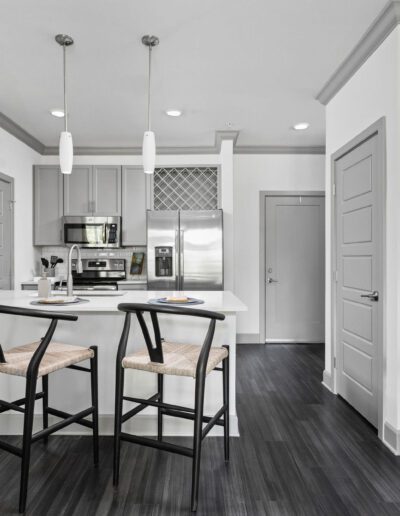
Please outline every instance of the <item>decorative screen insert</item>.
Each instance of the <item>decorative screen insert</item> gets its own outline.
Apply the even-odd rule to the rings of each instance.
[[[184,168],[159,168],[155,170],[154,177],[154,210],[209,210],[218,208],[218,169],[215,167],[186,167]]]

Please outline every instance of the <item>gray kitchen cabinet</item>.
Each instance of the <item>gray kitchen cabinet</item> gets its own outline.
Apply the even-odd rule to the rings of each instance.
[[[150,206],[150,179],[148,175],[143,173],[143,167],[135,166],[124,166],[122,169],[122,245],[126,246],[131,245],[146,245],[147,236],[146,235],[146,211]]]
[[[117,216],[121,215],[121,166],[74,166],[71,175],[66,175],[64,179],[64,215],[87,216]]]
[[[33,245],[59,245],[63,243],[62,227],[63,205],[63,178],[59,166],[49,165],[36,165],[33,171],[33,208],[34,213],[33,238]]]
[[[101,216],[121,216],[121,166],[93,166],[93,190],[94,214]]]
[[[64,175],[64,215],[90,216],[93,212],[93,166],[74,166],[71,174]]]

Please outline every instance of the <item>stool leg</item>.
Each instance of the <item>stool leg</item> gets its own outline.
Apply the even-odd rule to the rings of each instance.
[[[43,400],[43,427],[44,429],[48,428],[48,411],[47,413],[48,405],[48,375],[46,375],[42,377]],[[47,444],[48,440],[48,436],[44,438],[44,442]]]
[[[195,408],[194,431],[193,449],[192,480],[191,511],[196,512],[197,508],[199,485],[200,467],[202,436],[202,424],[204,404],[205,373],[199,377],[196,377],[195,398]]]
[[[229,461],[229,354],[228,357],[223,360],[222,369],[223,367],[222,375],[223,373],[223,403],[227,405],[227,408],[224,414],[224,447],[225,461]]]
[[[28,481],[29,476],[30,454],[33,423],[36,387],[37,380],[35,376],[34,378],[27,378],[26,389],[24,423],[22,452],[21,473],[20,488],[19,511],[22,514],[25,510],[27,497]]]
[[[117,487],[119,480],[120,452],[120,437],[122,422],[123,397],[124,381],[124,368],[120,365],[118,365],[116,373],[115,407],[114,446],[114,462],[113,485]]]
[[[91,379],[91,391],[92,405],[94,409],[92,420],[93,422],[93,447],[94,463],[95,467],[98,467],[99,459],[99,441],[98,418],[98,367],[97,346],[91,346],[91,348],[94,352],[94,357],[90,359]]]
[[[162,441],[163,426],[162,411],[162,410],[159,406],[158,411],[158,441]],[[163,402],[163,391],[164,375],[160,374],[158,374],[158,392],[159,396],[158,400],[159,402]]]

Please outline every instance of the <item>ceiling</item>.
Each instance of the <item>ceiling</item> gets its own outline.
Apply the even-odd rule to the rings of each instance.
[[[314,97],[354,46],[385,4],[386,0],[182,0],[61,0],[0,0],[0,111],[47,146],[57,145],[63,121],[50,116],[49,109],[62,106],[62,50],[54,40],[56,33],[68,33],[76,42],[68,50],[69,126],[76,146],[140,146],[146,123],[147,52],[141,43],[141,36],[149,32],[161,39],[153,54],[153,73],[152,124],[159,146],[213,146],[215,130],[240,130],[238,145],[278,145],[297,146],[324,145],[324,108]],[[309,121],[310,130],[299,133],[290,129],[294,122]],[[163,111],[168,108],[181,108],[185,114],[179,118],[168,118]]]

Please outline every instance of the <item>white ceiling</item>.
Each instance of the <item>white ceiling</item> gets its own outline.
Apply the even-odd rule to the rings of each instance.
[[[153,126],[159,146],[207,146],[213,144],[215,130],[240,129],[238,145],[324,145],[324,108],[315,99],[316,94],[354,46],[385,4],[385,0],[66,0],[0,0],[0,111],[46,145],[57,145],[63,121],[49,115],[49,109],[62,106],[62,50],[54,40],[56,33],[68,33],[76,42],[68,49],[70,126],[75,146],[140,146],[146,122],[147,51],[140,42],[142,34],[151,33],[160,37],[160,45],[153,52]],[[300,133],[290,130],[291,125],[299,121],[310,121],[310,130]],[[183,109],[185,115],[180,118],[169,118],[162,112],[170,107]]]

